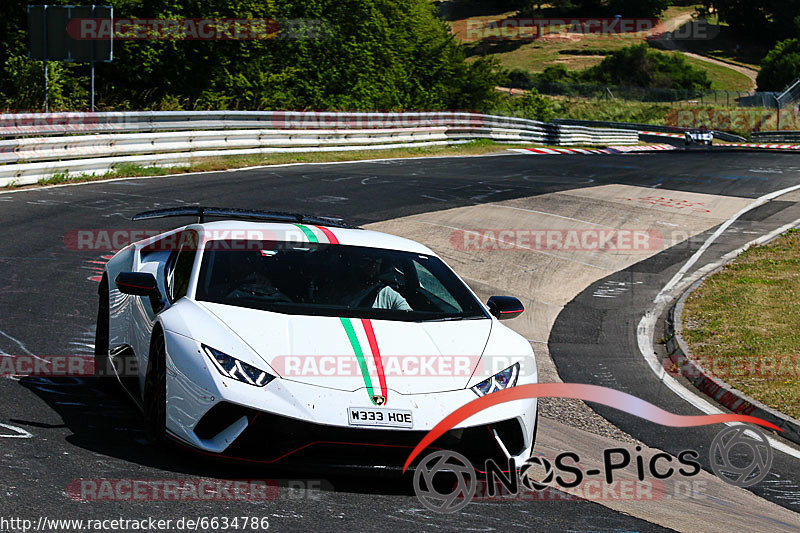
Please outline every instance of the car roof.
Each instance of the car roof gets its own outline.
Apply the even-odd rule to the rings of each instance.
[[[386,233],[354,228],[354,229],[307,224],[297,224],[232,220],[222,220],[210,222],[190,224],[179,229],[191,229],[200,232],[206,240],[270,240],[326,243],[388,249],[433,255],[437,255],[427,247],[415,241]]]

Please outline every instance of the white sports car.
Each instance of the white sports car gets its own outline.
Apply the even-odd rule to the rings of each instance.
[[[713,141],[713,133],[704,128],[700,128],[695,130],[689,130],[685,132],[685,145],[688,146],[692,144],[702,144],[707,146],[711,146]]]
[[[507,387],[537,382],[536,366],[530,343],[498,321],[519,315],[524,309],[517,298],[493,297],[484,306],[462,280],[426,246],[396,236],[350,227],[335,219],[259,211],[192,207],[145,212],[133,220],[195,215],[200,221],[124,247],[108,262],[99,289],[96,347],[97,375],[115,376],[142,410],[148,438],[155,442],[169,439],[203,453],[264,463],[291,462],[319,466],[400,468],[413,447],[444,417],[476,398]],[[437,440],[432,448],[457,450],[472,460],[528,459],[534,444],[537,422],[537,401],[530,398],[485,409]]]

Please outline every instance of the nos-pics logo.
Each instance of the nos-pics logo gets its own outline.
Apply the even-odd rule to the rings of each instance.
[[[413,482],[416,495],[424,507],[435,512],[444,513],[454,513],[466,507],[475,497],[479,481],[478,473],[468,459],[459,453],[447,450],[441,450],[432,453],[423,458],[414,471]],[[759,430],[751,426],[737,425],[722,429],[712,441],[709,458],[712,470],[719,478],[729,484],[741,487],[749,487],[763,480],[769,471],[773,460],[773,452],[766,436]],[[506,472],[521,477],[515,485],[520,490],[541,491],[552,485],[554,472],[549,460],[534,456],[520,466],[518,472],[512,459],[506,467]],[[502,471],[491,459],[483,467],[489,478]],[[528,470],[544,472],[544,477],[535,481],[528,476]],[[496,480],[487,478],[486,482],[491,485]]]

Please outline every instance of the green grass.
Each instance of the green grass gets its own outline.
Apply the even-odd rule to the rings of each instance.
[[[706,62],[690,56],[686,56],[687,62],[692,66],[700,70],[705,70],[709,79],[712,83],[711,89],[719,91],[741,91],[745,92],[753,89],[753,82],[746,75],[724,66]],[[678,52],[669,52],[672,53],[680,53]]]
[[[800,419],[800,298],[800,231],[790,231],[765,246],[754,247],[741,254],[734,262],[709,278],[687,299],[683,315],[684,336],[696,358],[706,367],[720,369],[717,373],[721,379],[754,398],[778,410]]]
[[[569,100],[563,97],[550,97],[559,107],[558,117],[569,119],[628,122],[663,125],[668,114],[673,107],[666,104],[643,103],[630,101],[577,99]]]
[[[662,20],[670,19],[687,13],[691,14],[695,13],[696,9],[701,6],[699,4],[685,6],[683,5],[676,5],[670,6],[663,12],[659,18]]]
[[[563,64],[570,70],[578,70],[599,64],[607,53],[635,44],[639,44],[642,40],[623,37],[606,38],[588,35],[576,41],[538,39],[533,41],[484,41],[465,45],[468,55],[475,57],[486,55],[496,57],[502,66],[509,69],[520,69],[532,72],[542,72],[548,65]]]
[[[47,178],[40,179],[36,185],[57,185],[61,184],[103,180],[125,177],[136,177],[165,175],[170,173],[174,173],[175,169],[184,167],[147,167],[130,163],[123,163],[111,170],[102,174],[72,174],[67,171],[58,172]],[[16,188],[19,186],[13,181],[6,186],[6,188]]]

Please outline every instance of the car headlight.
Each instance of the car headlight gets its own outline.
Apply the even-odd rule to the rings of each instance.
[[[201,346],[212,361],[219,372],[224,376],[252,385],[260,387],[264,386],[274,379],[275,377],[253,366],[239,360],[225,353],[205,345]]]
[[[504,389],[515,386],[519,377],[520,363],[515,363],[514,365],[479,383],[470,389],[480,397]]]

